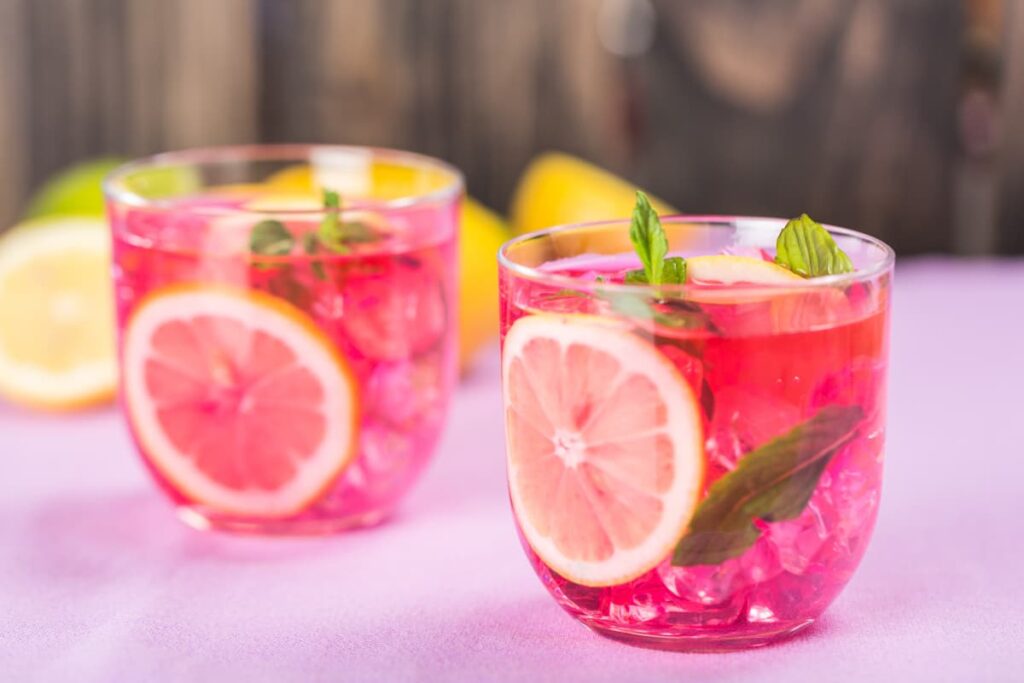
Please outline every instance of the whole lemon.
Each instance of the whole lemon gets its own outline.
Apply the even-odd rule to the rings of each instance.
[[[497,251],[509,236],[507,225],[497,214],[468,196],[462,203],[459,242],[460,271],[459,276],[459,320],[460,366],[463,370],[467,369],[479,351],[498,336],[499,322]]]
[[[604,170],[575,157],[563,153],[549,152],[537,157],[530,163],[519,180],[512,199],[510,216],[513,231],[517,234],[573,223],[630,217],[636,200],[636,186]],[[664,215],[680,213],[669,205],[652,197],[651,202],[657,214]]]

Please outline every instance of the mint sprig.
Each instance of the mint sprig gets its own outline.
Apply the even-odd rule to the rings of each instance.
[[[787,222],[777,239],[776,248],[776,263],[805,278],[810,278],[852,272],[854,268],[852,261],[839,247],[832,236],[823,226],[811,219],[806,213]]]
[[[685,282],[686,272],[685,260],[680,257],[666,258],[668,247],[668,241],[662,225],[646,194],[638,190],[636,194],[636,201],[631,218],[630,238],[635,250],[643,265],[643,269],[626,272],[625,279],[626,284],[680,284]]]
[[[316,236],[322,244],[337,253],[348,253],[350,250],[346,242],[339,215],[341,204],[340,196],[337,192],[330,190],[323,190],[323,204],[326,212],[317,232]]]
[[[797,518],[807,505],[822,474],[834,455],[856,436],[864,414],[860,407],[834,405],[823,408],[813,417],[784,434],[748,453],[734,470],[714,483],[692,517],[688,530],[676,547],[672,561],[675,566],[717,564],[742,554],[762,535],[754,520],[773,522]]]
[[[252,253],[269,256],[281,256],[289,254],[292,250],[295,242],[294,237],[284,224],[276,220],[263,220],[254,225],[249,235],[249,248]]]

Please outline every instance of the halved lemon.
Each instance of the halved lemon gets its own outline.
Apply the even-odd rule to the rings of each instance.
[[[193,502],[224,513],[263,518],[280,518],[298,513],[317,500],[355,456],[359,409],[356,379],[332,343],[303,312],[286,302],[261,292],[192,285],[166,287],[149,295],[132,314],[123,339],[123,396],[129,421],[145,456],[174,489]]]
[[[509,486],[515,515],[527,543],[552,570],[576,583],[597,587],[624,583],[651,570],[668,556],[686,529],[698,501],[704,470],[703,434],[698,398],[673,364],[652,345],[618,324],[582,315],[534,315],[518,319],[510,329],[502,347]]]
[[[0,239],[0,394],[16,402],[46,409],[67,409],[90,405],[109,400],[114,396],[116,384],[113,297],[110,273],[110,237],[105,221],[91,218],[61,218],[27,224],[13,229]]]

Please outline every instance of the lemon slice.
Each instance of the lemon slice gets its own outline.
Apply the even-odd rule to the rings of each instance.
[[[0,394],[18,403],[50,409],[68,409],[102,402],[113,398],[116,385],[113,296],[110,274],[110,237],[105,221],[89,218],[62,218],[18,226],[0,238]]]
[[[532,315],[518,319],[508,331],[503,348],[503,383],[505,395],[508,474],[513,509],[524,537],[539,557],[554,571],[579,585],[600,586],[622,584],[651,570],[669,555],[685,531],[698,501],[704,474],[703,428],[698,400],[685,378],[656,347],[625,329],[601,319],[580,315]]]

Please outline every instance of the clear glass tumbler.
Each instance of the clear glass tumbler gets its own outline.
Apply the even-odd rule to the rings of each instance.
[[[826,228],[856,266],[852,273],[803,280],[771,262],[783,220],[685,216],[663,219],[670,255],[685,257],[689,273],[686,283],[660,286],[624,284],[624,273],[641,265],[630,244],[628,220],[561,227],[513,239],[500,251],[502,362],[510,498],[523,547],[545,587],[566,611],[600,634],[639,644],[682,650],[742,649],[768,644],[809,626],[846,585],[866,549],[878,508],[882,473],[892,250],[876,239],[846,229]]]
[[[456,373],[456,238],[462,179],[457,169],[425,156],[391,150],[333,146],[246,146],[174,152],[132,162],[113,173],[105,183],[113,242],[122,408],[141,457],[186,522],[197,527],[259,533],[323,533],[378,522],[393,509],[430,459],[443,425]]]

